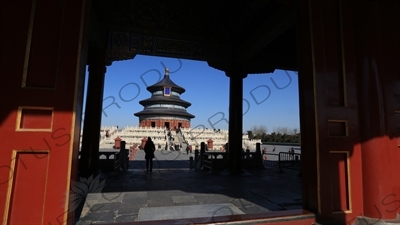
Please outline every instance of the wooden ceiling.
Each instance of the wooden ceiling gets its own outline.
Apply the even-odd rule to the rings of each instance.
[[[191,0],[187,1],[171,0],[97,0],[92,3],[90,34],[90,47],[108,48],[107,60],[110,65],[114,61],[132,59],[138,54],[181,58],[207,61],[210,66],[224,71],[238,68],[247,73],[260,73],[271,72],[275,69],[282,69],[297,70],[296,35],[296,24],[297,7],[294,1],[263,0],[253,1],[231,1]]]

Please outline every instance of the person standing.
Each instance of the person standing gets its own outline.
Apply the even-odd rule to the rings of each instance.
[[[294,159],[294,150],[292,146],[289,150],[290,157],[293,161]]]
[[[189,154],[190,149],[189,145],[187,145],[186,150],[187,154]]]
[[[267,154],[266,156],[267,151],[267,147],[264,147],[263,150],[263,159],[266,160],[267,160]]]
[[[146,167],[147,171],[148,171],[152,172],[153,162],[155,147],[155,146],[152,140],[151,141],[151,137],[148,137],[148,138],[144,147],[146,163]]]

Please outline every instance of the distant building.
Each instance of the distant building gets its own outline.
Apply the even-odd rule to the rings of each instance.
[[[163,79],[155,84],[146,88],[153,95],[149,98],[139,102],[144,108],[143,110],[134,114],[135,116],[139,117],[139,127],[154,127],[169,128],[173,130],[180,127],[189,128],[190,126],[190,119],[196,117],[185,110],[192,104],[188,102],[180,99],[180,95],[185,92],[184,88],[177,85],[170,79],[168,68],[167,68]]]

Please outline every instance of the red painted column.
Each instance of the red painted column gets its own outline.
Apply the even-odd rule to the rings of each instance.
[[[359,78],[360,114],[360,123],[363,172],[364,215],[378,220],[395,218],[400,211],[400,193],[399,158],[400,152],[394,140],[393,124],[396,124],[395,110],[400,108],[400,100],[396,101],[395,96],[400,96],[400,71],[399,67],[400,55],[399,47],[400,34],[398,22],[400,18],[398,12],[400,5],[398,1],[364,1],[354,5],[357,9],[355,14],[356,28],[358,40],[356,44],[358,57]]]

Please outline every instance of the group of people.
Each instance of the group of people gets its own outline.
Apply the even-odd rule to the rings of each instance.
[[[155,147],[154,143],[151,138],[152,137],[148,137],[146,143],[144,147],[146,163],[146,171],[148,172],[152,172],[153,164],[153,158],[155,158],[154,151],[155,153]],[[267,155],[266,157],[267,149],[265,146],[263,149],[264,160],[267,160]],[[290,153],[291,157],[294,157],[294,149],[295,148],[291,147],[288,152]],[[187,152],[188,155],[190,151],[191,153],[192,151],[191,147],[187,146],[186,150]],[[249,153],[250,151],[249,147],[247,147],[245,152],[243,148],[243,152]],[[275,150],[275,146],[273,146],[273,153]]]

